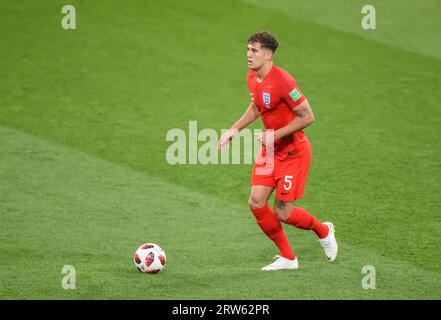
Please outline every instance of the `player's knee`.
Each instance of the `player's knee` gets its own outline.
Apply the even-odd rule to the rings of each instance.
[[[288,220],[288,215],[286,214],[284,210],[280,209],[279,210],[276,206],[274,211],[279,221],[280,220],[282,222],[286,222],[287,218]]]
[[[261,198],[253,195],[251,195],[248,201],[248,204],[251,210],[260,208],[264,207],[266,203],[266,199]]]
[[[286,222],[290,214],[290,207],[289,203],[276,199],[276,203],[275,206],[274,211],[278,219],[283,222]]]

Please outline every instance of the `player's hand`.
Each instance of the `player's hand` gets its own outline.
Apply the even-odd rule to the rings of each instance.
[[[228,147],[230,141],[233,137],[239,133],[239,132],[237,129],[233,128],[234,129],[229,129],[220,139],[218,143],[218,149],[223,150]]]
[[[262,132],[255,133],[256,138],[261,144],[265,146],[270,144],[274,144],[274,134],[270,134],[266,131]]]
[[[259,132],[255,133],[256,138],[261,144],[265,146],[266,144],[266,133],[264,132]]]

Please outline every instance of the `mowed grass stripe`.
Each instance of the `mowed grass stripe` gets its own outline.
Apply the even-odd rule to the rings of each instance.
[[[242,2],[253,5],[266,10],[276,10],[286,15],[290,15],[293,19],[316,23],[325,27],[331,28],[343,33],[350,33],[369,40],[389,46],[393,46],[405,51],[421,54],[441,59],[441,44],[438,40],[440,36],[441,24],[439,17],[441,10],[441,4],[436,0],[430,0],[417,3],[409,1],[389,0],[390,1],[372,0],[368,3],[363,0],[356,0],[316,1],[312,2],[285,0],[280,0],[276,2],[269,0],[242,0]],[[361,12],[366,5],[373,6],[375,10],[376,29],[364,30],[361,25],[362,20],[366,15]]]
[[[0,297],[5,298],[80,298],[187,299],[200,298],[217,299],[224,298],[267,299],[329,298],[439,298],[441,275],[412,266],[407,262],[388,258],[347,243],[345,232],[338,233],[341,249],[338,261],[330,265],[324,260],[322,251],[312,234],[289,227],[285,229],[300,259],[301,269],[293,272],[264,273],[258,269],[276,253],[275,248],[259,230],[245,206],[226,203],[213,196],[183,188],[120,165],[2,126],[0,130],[0,203],[2,231],[0,237]],[[131,255],[139,243],[148,241],[157,242],[166,249],[168,261],[165,271],[157,276],[143,276],[134,269]],[[61,290],[61,267],[67,263],[77,268],[77,289],[70,291]],[[361,289],[361,268],[368,263],[377,268],[377,289],[368,291]]]

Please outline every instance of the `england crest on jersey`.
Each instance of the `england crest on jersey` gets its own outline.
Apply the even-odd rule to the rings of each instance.
[[[263,100],[267,108],[269,108],[270,107],[271,99],[270,93],[264,92],[263,93]]]

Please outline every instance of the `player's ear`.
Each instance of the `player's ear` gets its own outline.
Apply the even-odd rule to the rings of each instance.
[[[267,60],[271,60],[273,56],[273,52],[270,50],[266,50],[265,57]]]

